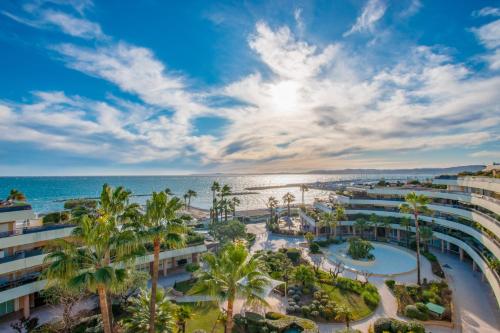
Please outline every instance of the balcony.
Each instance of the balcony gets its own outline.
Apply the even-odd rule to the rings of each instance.
[[[30,205],[25,203],[16,203],[7,205],[3,203],[0,206],[0,223],[10,222],[17,221],[23,221],[36,218]]]
[[[39,227],[21,228],[14,231],[0,233],[2,248],[7,248],[44,241],[67,237],[71,235],[72,230],[74,229],[74,225],[66,224],[56,224],[54,225],[48,225]]]
[[[500,179],[498,178],[483,177],[471,176],[465,176],[467,177],[449,178],[434,178],[433,183],[441,185],[461,186],[462,187],[476,188],[495,192],[500,193]]]

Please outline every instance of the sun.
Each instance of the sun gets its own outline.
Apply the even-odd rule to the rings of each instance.
[[[292,112],[298,109],[298,105],[299,99],[298,93],[299,87],[298,83],[290,80],[286,81],[282,81],[272,86],[271,91],[272,103],[275,109],[276,110],[282,112]]]

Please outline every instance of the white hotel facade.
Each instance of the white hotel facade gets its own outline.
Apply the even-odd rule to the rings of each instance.
[[[46,284],[46,280],[41,279],[41,273],[43,269],[45,255],[43,248],[49,241],[70,236],[75,226],[68,224],[43,225],[40,220],[36,219],[30,204],[17,204],[13,206],[0,207],[0,319],[14,312],[20,312],[24,317],[28,317],[32,308],[43,304],[43,299],[39,294]],[[160,274],[165,274],[183,269],[186,264],[198,261],[201,254],[216,247],[217,243],[205,241],[187,245],[185,248],[160,252]],[[138,259],[137,264],[140,269],[148,269],[153,259],[153,255],[151,254]]]
[[[432,201],[428,207],[432,212],[428,215],[420,216],[421,225],[430,226],[433,230],[433,235],[430,246],[439,251],[453,253],[459,256],[460,260],[469,262],[472,269],[482,272],[483,279],[491,288],[492,292],[500,305],[500,287],[499,268],[494,269],[492,263],[495,259],[500,261],[500,179],[489,177],[467,177],[441,176],[433,179],[433,184],[440,185],[446,189],[430,188],[416,185],[388,186],[361,185],[347,186],[341,195],[334,195],[334,204],[341,204],[345,207],[346,221],[341,222],[337,232],[347,235],[356,235],[355,221],[360,218],[369,221],[369,216],[373,214],[390,222],[390,227],[371,228],[370,233],[376,232],[379,239],[384,238],[391,242],[403,244],[406,238],[406,228],[400,225],[401,217],[411,218],[410,236],[414,234],[414,227],[413,216],[401,213],[399,209],[400,204],[404,202],[404,196],[412,191],[429,197]],[[308,229],[319,234],[327,232],[326,228],[317,228],[315,220],[301,212],[302,219]],[[317,200],[314,205],[317,210],[324,211],[331,211],[331,203]]]

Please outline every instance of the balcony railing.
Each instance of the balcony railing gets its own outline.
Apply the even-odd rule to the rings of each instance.
[[[30,283],[35,282],[40,279],[39,278],[42,272],[31,272],[33,273],[26,274],[24,275],[20,278],[14,280],[10,280],[4,279],[6,280],[0,280],[0,291],[2,291],[14,288],[23,285]]]
[[[43,250],[41,249],[34,249],[32,250],[22,251],[10,256],[5,256],[7,257],[0,258],[0,264],[12,261],[31,257],[43,254]]]
[[[0,232],[0,238],[15,236],[23,234],[29,234],[39,232],[54,230],[70,227],[71,227],[75,226],[71,224],[56,224],[52,225],[48,225],[37,227],[29,227],[13,230],[15,231],[10,231]]]
[[[14,203],[16,204],[8,205],[0,205],[0,213],[4,213],[9,212],[26,210],[30,210],[32,209],[31,205],[27,204],[22,204]]]

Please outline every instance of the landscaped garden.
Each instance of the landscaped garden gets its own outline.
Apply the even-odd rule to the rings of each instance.
[[[271,277],[288,282],[286,293],[288,301],[287,313],[295,316],[299,316],[311,319],[315,321],[334,322],[345,322],[345,313],[348,312],[349,320],[358,320],[371,314],[378,305],[380,297],[375,286],[359,281],[337,276],[323,271],[313,266],[302,258],[296,249],[281,249],[277,252],[263,251],[258,253]]]
[[[398,284],[393,280],[387,280],[386,284],[391,290],[397,299],[398,305],[398,314],[406,316],[406,317],[423,321],[431,320],[452,321],[452,292],[445,281],[435,281],[427,282],[424,278],[424,282],[421,286],[414,284],[405,285],[403,284]]]

